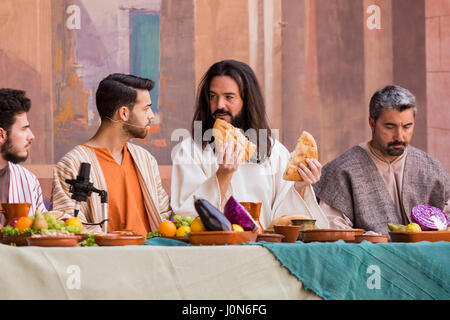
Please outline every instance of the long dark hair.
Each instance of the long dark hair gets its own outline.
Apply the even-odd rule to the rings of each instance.
[[[210,67],[201,80],[198,88],[196,100],[196,108],[191,126],[192,136],[194,136],[194,125],[196,121],[202,121],[202,138],[207,130],[212,129],[215,121],[211,114],[210,101],[210,84],[213,78],[217,76],[228,76],[235,80],[239,88],[239,92],[243,102],[243,106],[242,110],[243,116],[243,123],[241,129],[245,132],[249,129],[255,129],[257,133],[256,141],[251,141],[258,146],[257,153],[257,162],[263,161],[266,157],[270,157],[272,146],[271,137],[271,133],[266,116],[266,112],[264,100],[256,76],[251,68],[245,63],[233,60],[225,60],[216,63]],[[264,128],[267,132],[266,141],[259,141],[260,137],[259,131]],[[208,142],[202,140],[202,148],[204,148]],[[264,144],[267,144],[266,152],[262,152]]]

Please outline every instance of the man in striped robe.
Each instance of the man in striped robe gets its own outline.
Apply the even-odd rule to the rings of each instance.
[[[31,217],[38,208],[41,212],[47,211],[44,204],[40,184],[36,176],[19,164],[27,159],[28,157],[31,144],[35,137],[32,132],[27,118],[27,114],[31,106],[31,101],[26,96],[24,91],[12,89],[0,89],[0,197],[0,203],[31,203],[29,214]],[[0,206],[0,226],[7,222]]]
[[[96,93],[96,102],[101,122],[100,127],[94,136],[87,142],[77,146],[65,155],[57,164],[54,170],[54,177],[51,201],[51,209],[70,215],[74,214],[75,201],[71,199],[67,179],[76,179],[81,163],[86,162],[91,164],[90,180],[95,188],[107,191],[108,195],[108,232],[116,230],[132,230],[144,235],[157,229],[162,220],[169,218],[171,212],[169,204],[169,198],[162,186],[156,159],[145,149],[129,142],[132,138],[145,138],[154,115],[151,109],[151,100],[149,91],[154,87],[154,81],[130,75],[118,74],[112,74],[101,81]],[[93,192],[86,202],[81,203],[79,215],[82,222],[97,223],[104,220],[100,196]],[[100,226],[88,226],[87,231],[102,232]]]

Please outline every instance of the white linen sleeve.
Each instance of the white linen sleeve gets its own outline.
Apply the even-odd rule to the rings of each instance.
[[[197,146],[192,146],[192,143],[181,142],[179,145],[175,146],[172,155],[172,159],[173,163],[172,167],[171,188],[171,207],[175,214],[186,216],[198,216],[194,204],[194,197],[205,199],[218,208],[220,208],[221,202],[221,195],[219,186],[213,164],[210,164],[211,158],[203,159],[203,154]]]

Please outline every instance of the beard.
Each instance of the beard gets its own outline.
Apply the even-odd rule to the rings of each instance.
[[[2,146],[0,151],[2,158],[6,160],[15,164],[17,164],[26,161],[28,157],[29,153],[27,152],[26,156],[20,156],[13,146],[10,138],[8,137],[5,142]]]
[[[147,136],[148,132],[148,127],[151,123],[150,122],[144,127],[140,126],[132,122],[135,122],[133,116],[130,116],[130,118],[125,124],[124,122],[123,128],[127,134],[131,135],[134,138],[143,139]]]
[[[217,116],[220,115],[227,115],[231,118],[230,120],[230,124],[237,128],[242,128],[245,120],[245,115],[244,117],[243,108],[236,116],[232,116],[232,115],[229,111],[222,109],[217,109],[212,115],[212,116],[215,120]]]
[[[389,155],[392,156],[399,156],[403,154],[407,146],[407,143],[405,142],[395,141],[387,143],[387,146],[384,151]],[[401,146],[404,148],[393,148],[396,146]]]

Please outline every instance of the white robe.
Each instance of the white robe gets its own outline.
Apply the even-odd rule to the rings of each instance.
[[[175,213],[184,216],[197,216],[194,204],[194,197],[205,199],[222,211],[226,202],[231,195],[239,202],[262,202],[260,221],[264,229],[268,227],[271,221],[282,215],[289,214],[302,214],[316,219],[316,228],[328,228],[328,220],[318,205],[312,186],[307,186],[303,199],[294,188],[294,182],[282,180],[283,174],[290,158],[290,152],[277,140],[273,139],[274,144],[270,158],[260,164],[248,162],[240,165],[233,175],[230,186],[227,191],[225,196],[222,200],[218,181],[216,175],[218,168],[217,160],[213,150],[208,144],[202,152],[201,147],[188,138],[176,145],[172,151],[171,206]]]

